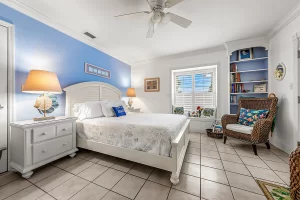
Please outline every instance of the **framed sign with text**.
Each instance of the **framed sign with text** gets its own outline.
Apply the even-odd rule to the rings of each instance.
[[[93,75],[102,77],[110,79],[111,77],[111,72],[108,70],[94,65],[87,63],[85,63],[85,73]]]

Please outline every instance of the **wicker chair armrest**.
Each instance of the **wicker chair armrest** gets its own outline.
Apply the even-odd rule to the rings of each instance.
[[[259,119],[255,124],[252,132],[251,139],[253,141],[256,143],[263,143],[267,142],[269,138],[269,134],[271,130],[272,124],[272,120],[270,119]]]
[[[227,124],[236,124],[238,121],[238,117],[240,116],[236,115],[223,115],[222,119],[221,120],[223,129],[226,129]]]

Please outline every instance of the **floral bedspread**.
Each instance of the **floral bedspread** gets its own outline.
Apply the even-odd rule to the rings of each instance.
[[[86,119],[82,121],[77,121],[77,132],[80,137],[85,139],[116,146],[150,153],[165,156],[171,157],[171,142],[177,136],[187,119],[185,116],[181,115],[163,114],[130,113],[122,117],[103,117],[91,119]]]

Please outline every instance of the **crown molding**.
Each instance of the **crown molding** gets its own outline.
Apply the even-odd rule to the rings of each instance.
[[[281,20],[272,28],[268,34],[268,36],[270,39],[272,38],[283,29],[289,24],[296,18],[300,15],[300,3],[298,3],[295,8],[294,8]]]
[[[102,52],[119,60],[125,63],[126,64],[131,65],[132,63],[123,59],[119,58],[118,56],[111,53],[106,49],[101,47],[95,43],[93,41],[82,34],[75,31],[63,25],[47,16],[20,2],[16,0],[0,0],[0,3],[4,3],[3,4],[12,8],[30,17],[51,27],[71,37],[88,45]]]
[[[222,45],[218,46],[204,49],[200,49],[192,51],[185,52],[176,54],[168,55],[165,56],[148,59],[134,62],[132,62],[132,66],[139,65],[156,62],[166,61],[174,59],[182,58],[183,59],[188,57],[192,57],[194,56],[207,54],[212,53],[221,52],[225,52],[226,48]]]

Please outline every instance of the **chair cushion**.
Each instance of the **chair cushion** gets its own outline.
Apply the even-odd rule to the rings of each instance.
[[[241,107],[240,112],[238,124],[254,127],[254,126],[257,121],[257,120],[266,118],[269,112],[270,111],[266,109],[262,110],[258,110],[242,108]]]
[[[233,131],[242,133],[247,134],[252,134],[253,128],[253,127],[243,125],[237,124],[227,124],[226,129]]]

